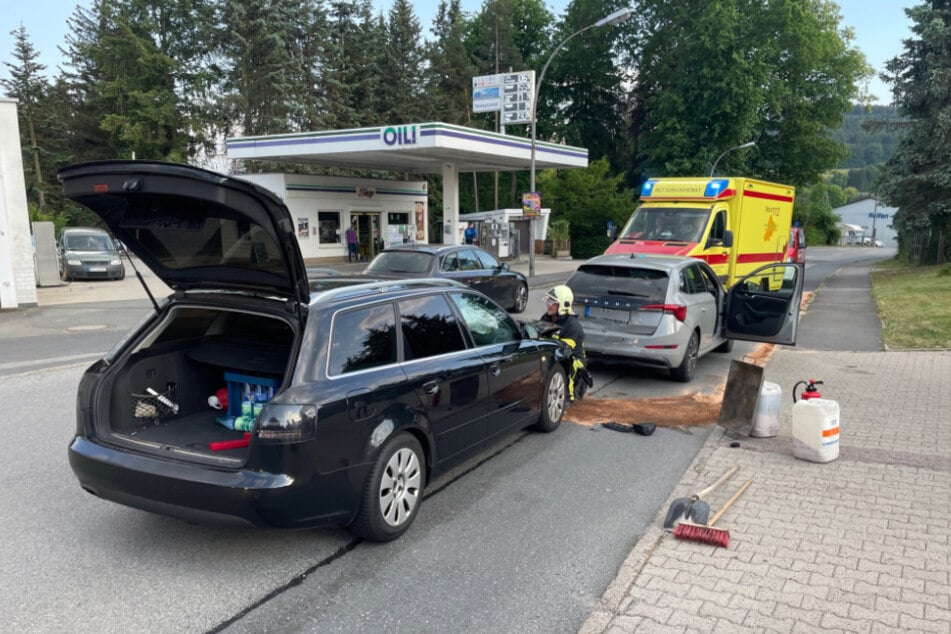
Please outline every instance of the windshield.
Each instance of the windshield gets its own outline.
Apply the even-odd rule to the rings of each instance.
[[[642,206],[636,210],[621,235],[621,239],[654,240],[673,242],[700,242],[705,232],[710,212],[709,208],[669,208]]]
[[[67,235],[65,239],[65,246],[66,250],[73,251],[97,252],[104,251],[115,251],[115,248],[110,238],[105,235]]]
[[[434,256],[430,253],[418,251],[384,251],[377,256],[367,268],[367,273],[401,273],[428,274],[431,269]]]
[[[670,278],[665,271],[624,266],[602,265],[589,264],[581,266],[568,280],[567,284],[576,295],[620,296],[642,298],[647,303],[664,303]]]

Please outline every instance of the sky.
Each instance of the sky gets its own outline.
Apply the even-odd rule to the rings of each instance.
[[[23,0],[16,2],[11,0],[0,14],[0,62],[13,63],[14,37],[9,33],[25,25],[29,37],[39,55],[38,62],[47,66],[49,74],[56,74],[56,68],[63,60],[58,48],[64,45],[68,19],[77,4],[89,6],[89,0]],[[903,53],[902,40],[910,36],[910,22],[902,8],[919,5],[922,0],[838,0],[843,18],[841,25],[855,30],[855,46],[864,53],[869,64],[879,71],[883,69],[886,61]],[[440,0],[414,0],[414,6],[423,28],[424,36],[430,36],[429,27]],[[884,84],[876,78],[869,83],[869,92],[878,98],[878,104],[889,104],[892,98]],[[562,13],[569,0],[547,0],[546,4],[556,15]],[[477,11],[482,4],[482,0],[462,0],[463,11]],[[392,5],[392,0],[374,0],[375,9],[387,13]],[[8,68],[4,64],[0,68],[0,77],[9,77]],[[632,0],[631,6],[636,10],[636,0]]]

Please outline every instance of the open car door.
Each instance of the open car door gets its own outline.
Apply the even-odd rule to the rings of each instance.
[[[724,336],[729,339],[776,343],[784,345],[795,345],[803,287],[804,265],[793,263],[773,263],[759,268],[733,285],[728,291],[725,306]]]

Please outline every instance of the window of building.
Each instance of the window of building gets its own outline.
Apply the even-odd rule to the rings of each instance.
[[[340,211],[322,211],[318,213],[319,241],[320,244],[337,244],[342,243]]]

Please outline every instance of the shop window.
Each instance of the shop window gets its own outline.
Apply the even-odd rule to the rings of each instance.
[[[337,244],[342,243],[340,212],[318,212],[318,222],[319,244]]]
[[[387,223],[390,225],[406,225],[410,224],[410,213],[399,213],[389,212],[387,215]]]

